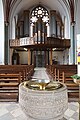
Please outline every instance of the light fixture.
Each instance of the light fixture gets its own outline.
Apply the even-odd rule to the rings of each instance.
[[[27,48],[24,48],[25,51],[27,51]]]
[[[51,49],[54,51],[57,49],[55,48]]]

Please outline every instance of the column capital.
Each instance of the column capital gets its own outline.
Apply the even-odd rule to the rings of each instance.
[[[29,14],[30,11],[28,10],[24,10],[23,14],[24,12],[24,15]]]
[[[60,21],[56,21],[57,23],[57,25],[61,25]]]
[[[71,26],[75,26],[76,22],[74,20],[72,23],[71,21]]]
[[[50,10],[50,14],[53,16],[56,14],[56,10]]]
[[[4,22],[7,27],[9,24],[9,22],[5,21]]]

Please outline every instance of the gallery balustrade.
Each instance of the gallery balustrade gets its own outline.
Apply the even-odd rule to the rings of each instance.
[[[35,37],[23,37],[25,38],[15,39],[11,39],[10,42],[10,47],[12,47],[17,46],[15,47],[19,46],[23,46],[27,45],[25,46],[29,45],[27,46],[32,45],[41,44],[50,45],[57,48],[57,47],[60,48],[60,47],[63,48],[69,48],[70,46],[70,39],[64,39],[52,37],[47,37],[45,41],[46,42],[39,42],[41,41],[37,42],[36,41]]]

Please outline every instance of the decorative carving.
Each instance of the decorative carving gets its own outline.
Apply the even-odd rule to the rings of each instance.
[[[65,84],[64,87],[61,88],[53,91],[49,91],[43,90],[45,91],[32,90],[25,87],[24,86],[22,82],[19,87],[19,103],[22,109],[25,113],[26,115],[30,116],[35,119],[43,120],[47,119],[48,120],[53,120],[53,119],[57,120],[64,117],[63,116],[63,115],[66,110],[68,106],[68,102],[67,91]]]

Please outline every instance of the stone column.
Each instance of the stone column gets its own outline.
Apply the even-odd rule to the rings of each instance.
[[[14,17],[15,27],[15,38],[18,38],[18,17],[17,13]]]
[[[5,47],[4,45],[5,51],[4,49],[5,55],[5,59],[4,57],[5,61],[6,66],[9,62],[9,46],[8,33],[8,29],[9,23],[7,22],[5,22]]]
[[[64,38],[64,26],[62,26],[61,33],[62,38]]]
[[[75,20],[72,24],[71,22],[71,50],[72,54],[71,52],[72,57],[71,55],[72,60],[72,64],[75,64]]]
[[[29,47],[28,49],[28,65],[32,64],[31,63],[31,52]]]

